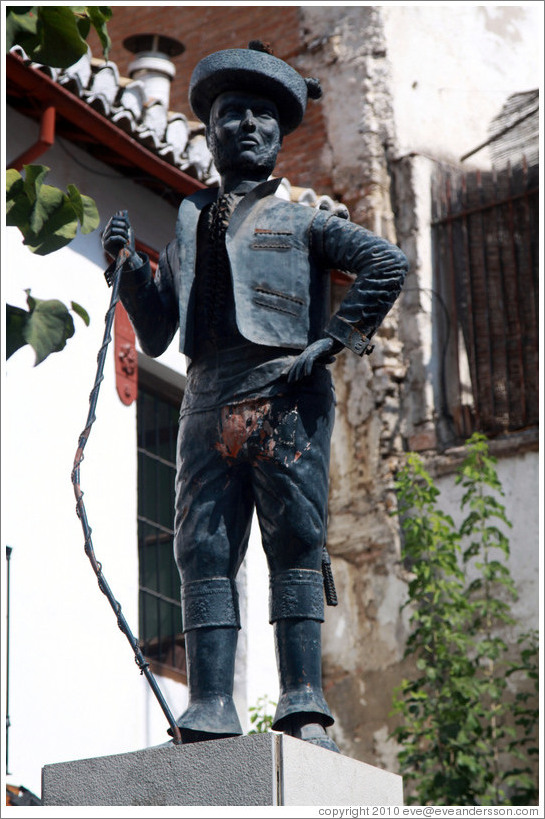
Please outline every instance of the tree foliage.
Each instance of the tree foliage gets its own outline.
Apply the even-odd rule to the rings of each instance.
[[[41,363],[50,353],[60,351],[65,347],[67,339],[73,336],[75,331],[74,323],[69,311],[63,303],[57,300],[43,300],[32,298],[30,289],[26,290],[28,310],[8,305],[6,319],[6,357],[8,358],[18,349],[28,343],[34,350],[36,355],[35,365]],[[71,308],[84,322],[88,326],[90,317],[82,306],[75,302],[71,302]]]
[[[8,51],[15,45],[20,45],[32,61],[54,67],[67,68],[79,60],[87,51],[86,39],[92,27],[97,31],[103,50],[105,58],[107,58],[111,43],[107,30],[107,23],[113,14],[109,6],[6,6],[6,46]]]
[[[24,243],[30,250],[38,255],[46,255],[67,245],[75,238],[79,222],[83,234],[93,232],[99,225],[99,215],[94,201],[91,197],[82,195],[74,185],[68,185],[67,194],[55,187],[44,184],[44,178],[51,169],[43,165],[24,165],[24,177],[16,169],[8,169],[6,176],[6,225],[17,226],[24,237]]]
[[[69,244],[77,235],[78,223],[83,234],[91,233],[99,224],[99,214],[93,199],[81,193],[75,185],[69,184],[66,193],[53,186],[44,184],[44,178],[50,169],[42,165],[24,165],[23,175],[13,168],[8,169],[6,176],[6,223],[19,229],[23,236],[23,244],[36,255],[47,255]],[[106,58],[111,44],[106,25],[112,14],[108,6],[6,6],[6,45],[8,50],[19,44],[33,61],[58,68],[66,68],[78,61],[87,51],[86,39],[92,27],[97,31]],[[67,340],[74,334],[74,324],[68,308],[56,299],[39,300],[32,298],[27,290],[28,310],[6,304],[7,357],[24,345],[29,343],[36,351],[36,364],[41,363],[49,354],[64,349]],[[71,308],[89,324],[89,317],[82,307],[72,301]]]
[[[393,732],[402,747],[398,757],[401,771],[409,788],[409,799],[419,804],[451,805],[530,804],[537,796],[531,757],[536,754],[537,698],[537,645],[535,633],[519,637],[517,660],[510,659],[504,629],[516,626],[510,608],[517,595],[506,561],[510,547],[504,529],[511,527],[500,499],[502,490],[486,438],[476,432],[467,443],[467,455],[455,479],[464,491],[460,507],[466,515],[458,528],[451,517],[437,507],[439,492],[418,455],[410,453],[396,480],[404,542],[403,555],[411,573],[407,603],[411,609],[411,631],[405,655],[414,659],[416,673],[412,679],[405,679],[394,696],[394,711],[402,716],[402,724]],[[517,687],[513,692],[508,682],[517,676]]]

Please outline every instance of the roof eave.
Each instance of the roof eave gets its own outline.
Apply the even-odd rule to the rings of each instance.
[[[6,57],[6,76],[8,89],[10,83],[46,106],[54,106],[58,114],[75,126],[105,145],[127,163],[161,181],[175,191],[185,196],[206,187],[203,183],[163,160],[92,108],[85,102],[58,84],[43,73],[29,66],[16,54],[8,53]]]

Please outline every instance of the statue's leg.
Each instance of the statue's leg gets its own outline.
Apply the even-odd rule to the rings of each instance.
[[[253,476],[254,490],[263,543],[270,569],[270,621],[274,626],[280,693],[273,728],[335,751],[339,750],[324,729],[334,721],[323,695],[321,669],[321,623],[324,618],[324,599],[321,566],[322,548],[326,538],[329,454],[334,409],[331,395],[299,393],[291,401],[288,395],[272,402],[270,420],[274,446],[264,441],[261,457],[255,459]]]
[[[241,735],[242,730],[233,699],[233,688],[236,646],[240,622],[235,577],[247,547],[253,508],[252,494],[244,469],[232,460],[225,459],[213,443],[217,428],[217,413],[208,412],[182,419],[180,428],[177,485],[176,490],[175,554],[182,582],[182,619],[185,636],[189,699],[188,708],[177,721],[184,743]]]
[[[280,687],[280,695],[272,728],[337,752],[337,747],[324,729],[335,722],[323,696],[321,662],[321,624],[323,620],[323,589],[321,571],[293,569],[271,575],[270,588],[270,619],[274,626],[275,641]]]
[[[183,611],[189,696],[188,708],[177,722],[184,743],[240,735],[242,730],[233,699],[233,687],[236,649],[239,624],[238,603],[234,583],[227,578],[215,578],[186,584],[182,589]]]

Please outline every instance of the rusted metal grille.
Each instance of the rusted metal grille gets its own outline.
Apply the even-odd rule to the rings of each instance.
[[[464,437],[476,429],[491,434],[520,430],[538,423],[539,410],[538,375],[538,165],[528,168],[524,162],[520,167],[494,172],[458,172],[438,167],[432,185],[432,221],[436,288],[448,309],[449,326],[435,326],[436,337],[447,353],[442,356],[444,392],[442,414],[447,416],[457,436]]]

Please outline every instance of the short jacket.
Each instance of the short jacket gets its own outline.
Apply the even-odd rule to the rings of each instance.
[[[237,325],[243,337],[256,344],[300,351],[317,339],[328,335],[360,355],[364,353],[370,339],[399,295],[407,270],[407,259],[400,249],[369,231],[329,212],[283,200],[275,196],[280,180],[271,180],[258,185],[243,197],[232,214],[226,234],[226,246],[230,264]],[[198,221],[203,208],[217,198],[217,189],[205,189],[182,200],[176,225],[176,237],[161,254],[157,271],[153,278],[147,259],[141,268],[123,275],[119,294],[134,326],[144,352],[155,357],[165,351],[179,327],[180,331],[180,350],[191,358],[192,352]],[[329,269],[340,269],[354,274],[354,281],[337,311],[330,318]]]

